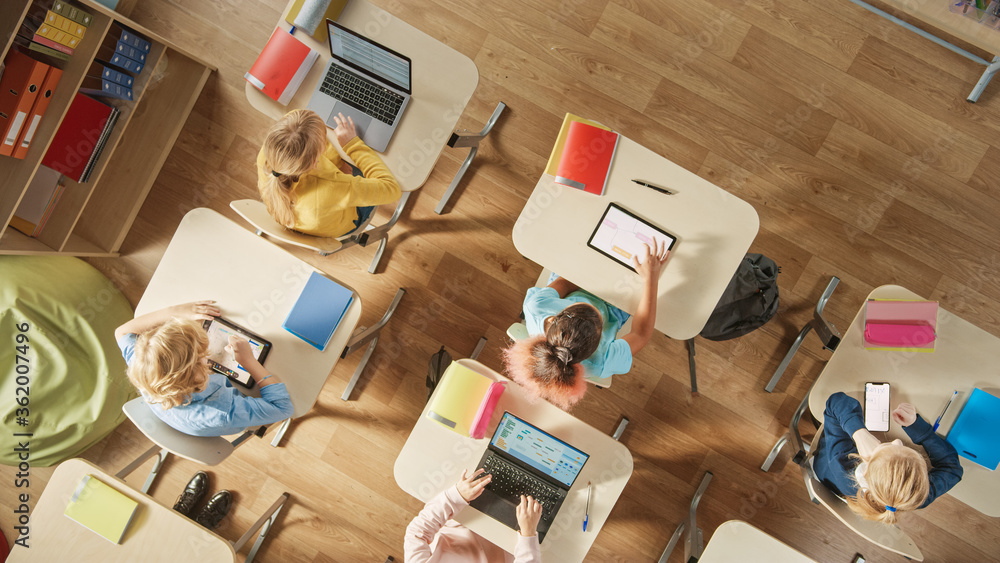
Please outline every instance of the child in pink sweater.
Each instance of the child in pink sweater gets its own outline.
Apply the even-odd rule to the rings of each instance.
[[[464,470],[461,480],[453,487],[442,492],[428,502],[407,527],[404,542],[405,563],[541,563],[540,546],[536,528],[541,516],[541,504],[530,497],[522,496],[516,512],[519,528],[519,538],[513,555],[505,551],[450,519],[481,494],[484,488],[491,481],[491,476],[479,477],[485,470],[479,469],[471,476],[467,477]]]

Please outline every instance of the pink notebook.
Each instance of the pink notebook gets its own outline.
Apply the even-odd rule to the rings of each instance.
[[[937,301],[919,301],[870,299],[866,302],[864,339],[866,349],[879,350],[916,351],[931,352],[935,349],[937,316],[939,305]]]

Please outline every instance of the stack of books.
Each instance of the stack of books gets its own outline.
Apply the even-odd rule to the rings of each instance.
[[[619,135],[601,124],[567,113],[546,167],[545,173],[555,176],[555,182],[564,185],[597,195],[604,195],[617,146]]]
[[[118,109],[78,92],[67,111],[42,160],[42,164],[77,182],[87,182],[98,160],[120,114]]]
[[[142,71],[146,63],[146,59],[151,50],[151,43],[131,30],[119,24],[114,23],[105,38],[105,42],[98,52],[98,57],[105,59],[111,65],[137,75]]]
[[[117,70],[107,63],[95,61],[91,66],[81,84],[80,92],[88,95],[133,101],[133,88],[134,78],[128,73]]]
[[[14,228],[31,237],[37,237],[45,226],[66,187],[62,174],[45,166],[40,166],[23,196],[9,224]]]
[[[28,14],[23,23],[18,35],[29,40],[28,48],[57,59],[66,60],[73,54],[85,35],[86,31],[92,20],[92,15],[61,0],[56,0],[50,10]]]

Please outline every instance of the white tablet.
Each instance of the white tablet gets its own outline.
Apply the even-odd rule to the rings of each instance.
[[[645,244],[654,242],[665,243],[667,251],[672,249],[677,240],[675,236],[639,217],[633,213],[612,202],[608,206],[588,242],[588,246],[634,271],[632,260],[635,255],[640,262],[645,254]]]

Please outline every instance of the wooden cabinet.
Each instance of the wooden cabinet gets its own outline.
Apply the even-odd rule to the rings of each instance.
[[[64,254],[86,256],[115,256],[207,80],[214,67],[123,16],[89,0],[74,0],[73,4],[92,14],[93,20],[79,46],[68,61],[41,60],[61,68],[64,72],[25,159],[0,156],[0,254]],[[50,142],[87,72],[116,21],[131,28],[153,43],[146,64],[134,83],[132,101],[100,99],[120,109],[121,113],[88,181],[80,184],[66,178],[66,189],[46,225],[35,239],[8,226],[29,183],[38,169]],[[5,38],[3,57],[11,49],[17,30],[32,4],[31,0],[1,0],[0,5],[0,37]]]

